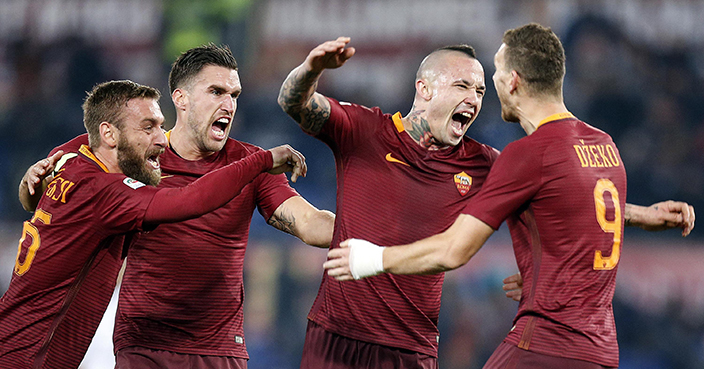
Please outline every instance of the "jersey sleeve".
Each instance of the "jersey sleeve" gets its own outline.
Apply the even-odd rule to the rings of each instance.
[[[370,108],[356,104],[338,101],[328,97],[330,103],[331,109],[330,117],[319,133],[315,136],[333,148],[337,147],[343,151],[348,151],[353,149],[363,143],[367,142],[367,137],[376,133],[376,126],[381,120],[380,118],[384,115],[379,108]]]
[[[139,231],[143,230],[143,223],[147,209],[158,190],[156,187],[150,186],[123,175],[115,175],[107,185],[101,188],[95,186],[94,190],[98,193],[95,210],[100,213],[96,215],[111,233],[122,233],[135,230]]]
[[[256,202],[258,210],[265,220],[268,221],[278,207],[285,201],[292,197],[300,195],[289,185],[287,178],[284,174],[274,175],[263,173],[256,178],[254,182],[255,186],[255,190]]]
[[[519,140],[508,145],[503,152],[499,155],[491,169],[486,181],[479,193],[468,203],[462,213],[471,215],[481,220],[496,230],[505,219],[525,205],[537,192],[541,186],[542,150],[532,150]]]

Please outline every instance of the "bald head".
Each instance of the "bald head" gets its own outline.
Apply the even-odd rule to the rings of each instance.
[[[476,59],[476,53],[473,47],[465,44],[459,44],[457,45],[450,45],[437,49],[432,52],[422,61],[416,74],[416,80],[424,79],[427,80],[433,80],[437,74],[437,72],[445,66],[444,64],[448,56],[453,55],[459,55],[463,54],[470,58]]]

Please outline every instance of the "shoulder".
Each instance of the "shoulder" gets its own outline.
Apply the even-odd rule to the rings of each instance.
[[[390,119],[391,115],[385,113],[378,107],[369,107],[359,104],[343,101],[339,101],[333,98],[328,97],[332,108],[332,110],[339,110],[349,115],[353,114],[355,115],[373,117],[371,116],[382,118],[384,117]]]
[[[264,150],[264,149],[256,145],[242,141],[237,140],[229,137],[222,151],[228,158],[236,161],[244,157],[255,153]]]
[[[460,144],[463,146],[462,151],[472,155],[476,153],[487,161],[492,162],[496,160],[500,153],[498,150],[489,145],[481,143],[469,137],[465,136],[464,137]]]

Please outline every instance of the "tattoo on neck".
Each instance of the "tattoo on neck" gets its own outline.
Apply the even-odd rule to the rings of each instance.
[[[437,149],[441,146],[440,144],[431,133],[428,121],[420,115],[426,110],[413,110],[408,116],[408,120],[411,125],[411,129],[407,130],[408,134],[423,147],[427,149]]]

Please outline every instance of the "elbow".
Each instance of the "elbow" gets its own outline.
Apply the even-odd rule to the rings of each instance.
[[[305,243],[314,247],[327,248],[331,244],[333,235],[335,218],[335,214],[327,210],[318,210],[314,216],[304,222],[305,225],[300,233],[300,239]]]
[[[459,268],[464,265],[473,257],[476,252],[474,249],[461,242],[448,241],[448,245],[440,256],[438,263],[441,269],[446,270],[453,270]]]

